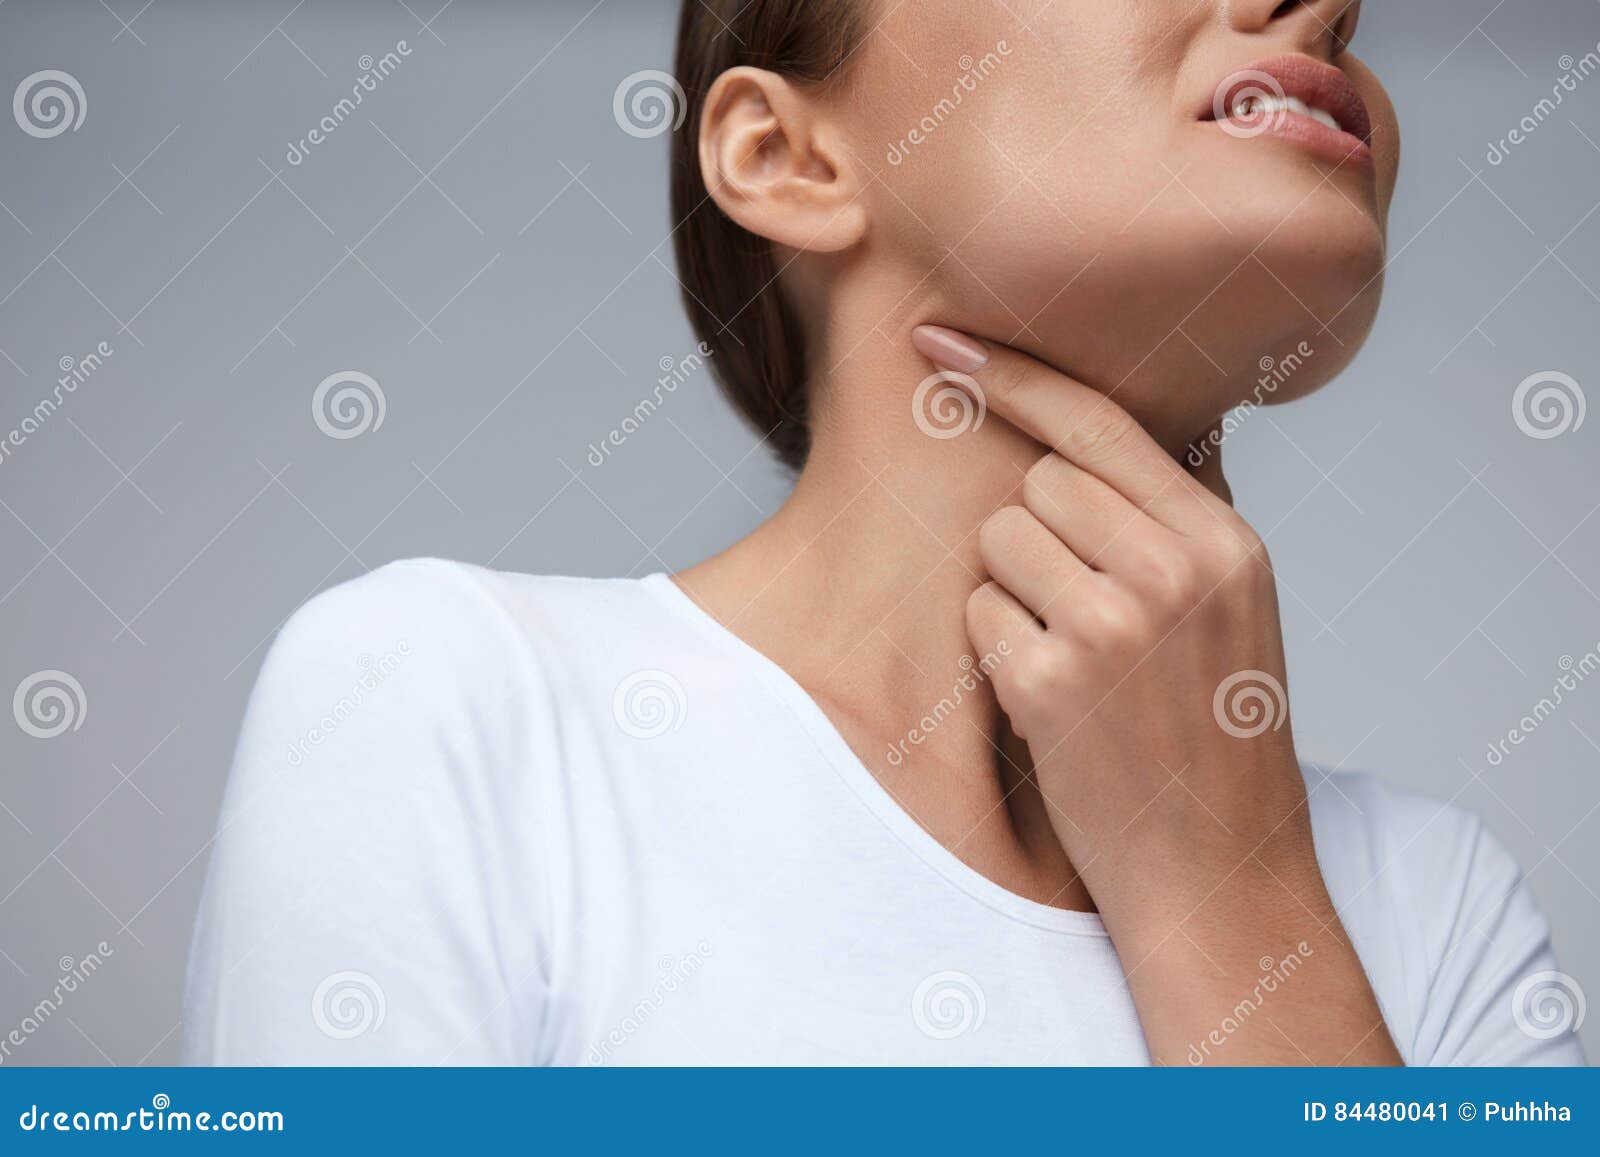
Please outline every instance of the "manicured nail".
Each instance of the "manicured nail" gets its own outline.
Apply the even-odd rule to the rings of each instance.
[[[924,325],[916,328],[912,335],[913,344],[923,355],[941,368],[967,374],[975,373],[985,367],[990,360],[988,351],[981,342],[964,334],[939,326]]]

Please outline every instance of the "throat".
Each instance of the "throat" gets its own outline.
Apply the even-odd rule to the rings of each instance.
[[[1049,813],[1051,807],[1036,785],[1026,744],[1013,734],[988,689],[978,678],[981,668],[974,665],[957,685],[966,697],[959,701],[951,691],[903,733],[886,742],[882,731],[890,716],[881,710],[861,711],[814,690],[812,696],[861,761],[896,804],[938,842],[969,867],[1009,891],[1040,904],[1069,910],[1094,911],[1093,902],[1060,844]]]
[[[845,557],[833,559],[828,537],[798,531],[782,515],[730,551],[677,576],[680,586],[714,618],[784,670],[815,702],[868,772],[901,809],[952,855],[1002,888],[1035,902],[1068,910],[1093,911],[1092,901],[1058,842],[1048,804],[1034,783],[1028,747],[1012,733],[991,682],[1009,656],[978,654],[965,633],[965,602],[982,582],[974,561],[953,556],[941,548],[919,553],[909,547],[892,556],[833,541]]]
[[[912,411],[913,391],[930,371],[903,333],[890,342],[879,338],[831,342],[842,354],[811,382],[812,452],[790,498],[774,516],[729,550],[677,576],[683,589],[722,625],[786,671],[815,701],[862,763],[903,810],[951,853],[998,885],[1038,903],[1089,911],[1091,902],[1054,833],[1051,811],[1032,780],[1027,748],[1013,737],[992,685],[994,669],[1006,656],[976,654],[966,632],[966,602],[987,579],[978,550],[978,529],[994,511],[1019,503],[1025,476],[1045,449],[998,418],[973,425],[959,437],[931,437]],[[867,309],[858,336],[872,334],[888,308]]]

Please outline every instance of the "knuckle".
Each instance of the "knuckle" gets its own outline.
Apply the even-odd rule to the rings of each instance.
[[[1021,492],[1022,502],[1029,512],[1047,524],[1050,519],[1069,514],[1084,500],[1090,483],[1088,474],[1069,460],[1057,454],[1051,454],[1034,465],[1024,477]]]
[[[1249,536],[1250,553],[1258,565],[1258,569],[1270,574],[1273,568],[1269,550],[1265,542],[1261,537],[1250,531]]]
[[[1070,481],[1071,473],[1070,466],[1055,454],[1048,454],[1036,462],[1025,472],[1023,483],[1024,501],[1030,505],[1059,494]]]
[[[1070,683],[1072,666],[1070,657],[1063,648],[1049,641],[1043,641],[1021,651],[1010,666],[1010,681],[1023,706],[1040,708],[1058,700]]]
[[[1230,580],[1244,577],[1246,573],[1259,571],[1264,563],[1270,571],[1270,563],[1263,540],[1243,519],[1235,519],[1221,529],[1214,539],[1213,551],[1216,561]]]
[[[1187,551],[1170,550],[1159,553],[1152,561],[1152,586],[1164,607],[1176,611],[1186,610],[1194,605],[1205,593],[1200,567]]]
[[[1100,597],[1088,601],[1085,608],[1094,636],[1101,645],[1116,649],[1142,643],[1151,636],[1151,628],[1147,614],[1137,602],[1124,595],[1107,591]]]
[[[992,398],[1007,399],[1024,389],[1031,378],[1031,372],[1027,364],[1019,358],[1009,357],[1000,357],[995,359],[984,373],[983,387]]]
[[[1070,458],[1093,454],[1115,457],[1128,451],[1138,434],[1138,429],[1132,418],[1112,403],[1102,400],[1072,426],[1064,440],[1064,449]]]

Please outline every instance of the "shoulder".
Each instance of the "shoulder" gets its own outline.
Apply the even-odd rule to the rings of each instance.
[[[436,710],[460,699],[491,702],[539,681],[547,666],[582,658],[570,652],[571,643],[623,627],[623,611],[640,600],[639,582],[514,574],[446,560],[421,558],[394,562],[316,595],[285,621],[264,663],[260,685],[303,689],[335,679],[369,676],[389,686],[402,697],[424,697]]]
[[[1325,870],[1338,874],[1341,885],[1359,884],[1366,891],[1409,887],[1413,878],[1436,878],[1444,868],[1466,868],[1482,855],[1500,853],[1476,814],[1451,802],[1443,802],[1400,788],[1366,772],[1326,772],[1313,766],[1305,769],[1317,849]]]
[[[1516,1001],[1526,982],[1554,969],[1549,927],[1515,858],[1472,810],[1403,790],[1367,773],[1328,773],[1306,768],[1317,856],[1340,919],[1362,958],[1397,1043],[1409,1063],[1530,1063],[1568,1045],[1568,1041],[1542,1040],[1522,1032]]]
[[[278,780],[286,768],[318,773],[291,777],[303,792],[311,782],[346,792],[414,789],[426,793],[487,793],[519,768],[553,766],[546,748],[560,737],[562,716],[583,706],[572,699],[588,654],[604,647],[604,633],[616,630],[606,604],[637,583],[513,575],[433,558],[392,563],[315,596],[289,617],[270,648],[250,699],[230,781],[230,798],[244,795],[253,781]]]
[[[315,765],[343,783],[404,775],[427,776],[429,790],[462,790],[461,778],[515,774],[530,767],[557,776],[568,763],[559,747],[577,734],[573,724],[583,717],[610,718],[614,690],[630,671],[676,661],[698,645],[692,629],[664,598],[665,579],[592,579],[514,574],[435,558],[397,561],[317,595],[288,618],[268,652],[251,697],[235,763],[234,779],[250,779],[260,767]]]
[[[560,621],[559,604],[585,601],[582,595],[605,584],[599,581],[503,573],[463,563],[431,558],[416,558],[393,562],[316,595],[291,615],[278,634],[269,662],[286,652],[303,660],[340,652],[364,643],[389,649],[428,647],[438,663],[480,662],[496,653],[502,661],[510,657],[539,625],[539,607],[548,609],[550,622]]]
[[[1471,810],[1407,791],[1366,773],[1325,773],[1313,768],[1306,771],[1317,852],[1330,893],[1352,935],[1395,932],[1429,969],[1436,968],[1473,910],[1505,902],[1523,879],[1516,861]]]
[[[263,667],[263,680],[275,675],[314,676],[321,668],[381,662],[397,670],[420,651],[436,664],[482,659],[483,653],[506,650],[490,607],[460,565],[428,558],[392,563],[317,594],[294,612],[279,630]]]
[[[224,1062],[437,1062],[441,1056],[497,1063],[534,1056],[541,1012],[538,978],[568,864],[568,842],[560,801],[562,678],[549,656],[571,647],[562,634],[605,584],[502,574],[432,559],[391,564],[320,594],[289,617],[270,650],[251,697],[228,782],[192,947],[185,1054]],[[388,1005],[390,1028],[352,1042],[326,1026],[347,1010],[336,1002],[350,976]],[[307,1003],[326,995],[331,1009],[303,1016]]]

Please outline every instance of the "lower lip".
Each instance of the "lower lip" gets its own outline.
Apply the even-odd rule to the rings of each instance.
[[[1370,170],[1374,167],[1373,153],[1368,143],[1349,133],[1329,127],[1314,119],[1291,111],[1278,111],[1245,118],[1234,118],[1225,128],[1221,122],[1212,122],[1220,129],[1242,139],[1269,137],[1294,142],[1324,159],[1343,167]]]

